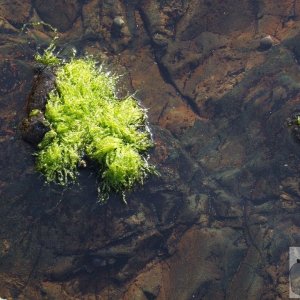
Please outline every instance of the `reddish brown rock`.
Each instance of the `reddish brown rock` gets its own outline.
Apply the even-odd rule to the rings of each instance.
[[[295,6],[297,2],[292,0],[282,1],[263,0],[259,0],[259,9],[260,7],[259,14],[262,15],[270,15],[282,17],[289,17],[289,16],[293,17],[295,13]]]
[[[55,0],[47,1],[39,0],[35,0],[35,8],[38,14],[42,20],[56,28],[60,31],[64,32],[71,28],[75,20],[79,16],[80,8],[80,4],[78,0],[71,0],[65,1]]]
[[[20,28],[28,21],[31,15],[32,11],[32,5],[30,0],[16,0],[8,1],[10,0],[6,0],[1,2],[0,9],[0,16],[4,18],[17,27]]]
[[[299,144],[287,122],[300,110],[299,33],[300,24],[298,2],[290,1],[172,1],[102,1],[94,0],[83,3],[82,23],[84,34],[75,26],[63,36],[113,66],[122,66],[125,90],[132,92],[149,111],[149,119],[155,143],[151,156],[161,175],[152,178],[128,196],[129,206],[124,206],[114,196],[106,206],[98,206],[94,192],[95,178],[86,169],[81,173],[78,185],[62,190],[55,186],[48,187],[34,170],[32,151],[20,139],[17,127],[25,113],[25,97],[31,89],[32,75],[29,71],[28,56],[21,55],[17,40],[5,35],[7,46],[0,45],[0,55],[10,59],[2,63],[4,68],[1,99],[0,172],[1,201],[0,214],[1,223],[0,242],[1,267],[0,276],[0,296],[9,299],[92,299],[181,299],[286,299],[288,295],[288,247],[300,244]],[[260,41],[268,35],[272,36],[273,46],[261,52]]]
[[[222,231],[201,229],[194,226],[186,232],[182,237],[176,249],[174,256],[164,262],[158,262],[147,266],[139,276],[130,284],[124,296],[124,300],[131,299],[147,299],[146,297],[151,295],[157,299],[161,300],[166,299],[198,299],[205,295],[209,294],[211,298],[218,299],[224,297],[218,286],[222,276],[222,265],[226,259],[226,255],[232,256],[237,255],[241,255],[245,249],[245,245],[239,247],[232,245],[228,245],[227,252],[224,257],[221,253],[223,248],[222,244],[226,243],[226,239],[235,232],[228,229],[223,229]],[[207,250],[213,248],[213,251]]]
[[[120,1],[104,1],[94,0],[88,2],[83,5],[82,13],[84,32],[85,38],[90,39],[97,39],[101,40],[104,44],[103,46],[107,47],[111,50],[118,52],[124,50],[128,45],[131,41],[132,37],[132,32],[130,32],[129,25],[130,20],[126,17],[126,13],[124,10],[124,4]],[[134,10],[134,3],[133,8]]]

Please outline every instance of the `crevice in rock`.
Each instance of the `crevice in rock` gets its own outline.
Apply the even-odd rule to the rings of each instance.
[[[26,290],[30,283],[32,279],[33,278],[38,266],[42,255],[43,245],[41,241],[40,234],[41,234],[39,229],[38,231],[38,235],[39,245],[40,243],[39,248],[36,257],[33,261],[32,268],[31,268],[26,281],[22,290],[22,294],[25,294],[26,292]]]
[[[155,53],[155,60],[157,64],[160,74],[162,78],[166,83],[171,85],[184,101],[196,115],[200,117],[201,115],[201,113],[198,107],[196,101],[195,103],[194,99],[188,96],[183,94],[174,82],[166,67],[161,63],[159,57],[158,59]]]
[[[258,17],[259,13],[259,0],[250,0],[250,2],[252,9],[252,13],[254,17],[254,28],[255,32],[253,33],[257,34],[259,31],[259,21],[258,23],[259,15]]]
[[[125,8],[126,12],[126,17],[128,24],[128,26],[129,30],[134,38],[136,37],[137,33],[136,27],[135,12],[136,9],[139,1],[135,0],[136,1],[129,0],[125,0],[124,3]]]
[[[169,102],[167,102],[163,107],[157,119],[158,124],[164,114],[169,105]]]
[[[296,0],[293,0],[293,3],[292,14],[294,17],[295,19],[297,17],[296,12]]]
[[[171,85],[189,107],[197,116],[201,116],[200,111],[194,99],[182,93],[173,80],[167,67],[161,62],[161,58],[165,55],[168,45],[169,40],[170,42],[170,37],[168,37],[166,32],[155,32],[150,28],[151,24],[143,11],[140,7],[137,7],[139,13],[143,22],[145,30],[150,38],[151,40],[151,47],[153,51],[156,64],[157,64],[160,74],[164,82]],[[158,33],[163,36],[166,43],[162,45],[158,45],[153,41],[153,37]]]
[[[246,242],[251,246],[255,248],[259,254],[259,255],[262,259],[262,254],[260,249],[256,243],[253,236],[252,237],[251,231],[249,227],[249,225],[248,218],[249,220],[248,211],[248,202],[249,200],[245,198],[243,208],[243,225],[245,237]]]

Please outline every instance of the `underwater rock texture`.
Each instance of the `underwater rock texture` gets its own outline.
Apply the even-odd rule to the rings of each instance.
[[[0,52],[2,69],[0,85],[0,166],[0,297],[11,299],[116,299],[136,300],[163,299],[177,300],[202,299],[288,299],[288,247],[300,245],[300,146],[292,129],[287,126],[287,119],[300,110],[300,5],[298,1],[239,0],[133,1],[88,0],[84,1],[64,1],[64,13],[53,14],[52,10],[42,9],[42,1],[27,2],[14,1],[0,5],[1,37]],[[129,196],[129,205],[125,206],[115,196],[103,207],[96,203],[96,179],[91,170],[82,170],[78,184],[66,189],[45,185],[34,169],[33,149],[20,138],[19,124],[26,114],[26,97],[31,89],[33,74],[33,55],[37,45],[48,42],[50,33],[39,28],[19,36],[20,23],[33,20],[41,18],[55,26],[59,25],[61,46],[66,54],[74,45],[80,54],[89,53],[106,62],[123,75],[124,90],[137,91],[136,97],[147,107],[156,145],[151,159],[158,167],[161,177],[153,177]],[[11,18],[11,8],[23,5],[22,14]],[[261,40],[271,36],[272,44],[262,49]],[[58,1],[49,1],[54,7]]]

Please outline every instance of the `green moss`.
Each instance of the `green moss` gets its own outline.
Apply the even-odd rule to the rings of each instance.
[[[73,58],[70,62],[59,65],[56,69],[57,83],[57,90],[51,92],[46,106],[45,117],[51,125],[50,130],[39,145],[39,150],[37,154],[37,169],[43,173],[48,182],[53,181],[63,185],[75,180],[77,175],[77,167],[82,159],[86,158],[95,162],[99,169],[101,199],[106,200],[110,192],[122,193],[126,190],[130,189],[137,183],[141,183],[149,173],[155,172],[153,167],[147,161],[146,151],[152,146],[150,134],[146,129],[146,117],[145,110],[131,97],[121,100],[117,99],[115,93],[116,77],[100,69],[93,60],[88,58],[80,59]],[[37,60],[48,64],[48,57],[46,63],[44,58]]]
[[[29,117],[39,116],[37,115],[41,114],[43,113],[39,110],[39,109],[34,109],[30,112]]]
[[[49,46],[49,47],[46,48],[43,54],[41,54],[37,53],[34,58],[39,63],[50,66],[54,66],[59,64],[60,63],[60,59],[54,54],[54,51],[56,47],[54,41],[56,40],[54,39]]]

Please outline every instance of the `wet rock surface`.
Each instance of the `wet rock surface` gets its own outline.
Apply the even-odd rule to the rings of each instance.
[[[50,130],[49,124],[45,118],[44,114],[49,93],[56,89],[55,80],[56,82],[55,75],[53,68],[42,66],[44,65],[36,65],[35,68],[35,75],[32,84],[32,88],[28,96],[27,101],[27,116],[23,120],[20,127],[21,134],[24,140],[36,146],[41,142],[46,132]]]
[[[6,43],[0,46],[0,54],[4,72],[1,80],[0,153],[0,296],[9,299],[192,299],[288,299],[288,252],[290,246],[300,246],[300,180],[298,116],[300,109],[299,41],[300,7],[297,1],[192,1],[91,1],[78,1],[73,17],[63,14],[51,16],[51,11],[43,13],[37,9],[38,1],[29,7],[29,12],[35,7],[41,20],[67,24],[60,28],[61,48],[75,45],[81,53],[89,53],[105,61],[111,68],[122,70],[124,90],[137,91],[135,95],[149,111],[149,119],[156,144],[151,160],[157,165],[161,176],[151,178],[128,196],[129,204],[125,207],[116,195],[107,204],[100,206],[96,200],[96,179],[92,170],[82,169],[78,184],[65,188],[45,185],[34,169],[33,149],[21,139],[19,125],[26,114],[26,98],[35,82],[30,44],[47,38],[47,33],[38,30],[27,37],[17,36],[18,22],[11,22],[7,13],[0,16],[13,27],[1,34]],[[71,1],[65,3],[65,12],[74,10]],[[268,35],[272,41],[264,41]]]
[[[61,31],[67,31],[72,26],[74,21],[79,15],[80,8],[80,4],[78,0],[72,0],[64,1],[55,0],[45,1],[41,0],[37,0],[33,2],[37,13],[42,20],[50,24],[56,28]]]
[[[26,23],[30,18],[32,13],[32,5],[30,0],[5,0],[1,2],[0,13],[1,19],[4,24],[6,19],[10,24],[17,27],[17,28],[21,28],[25,22]],[[11,29],[14,27],[10,27]]]

